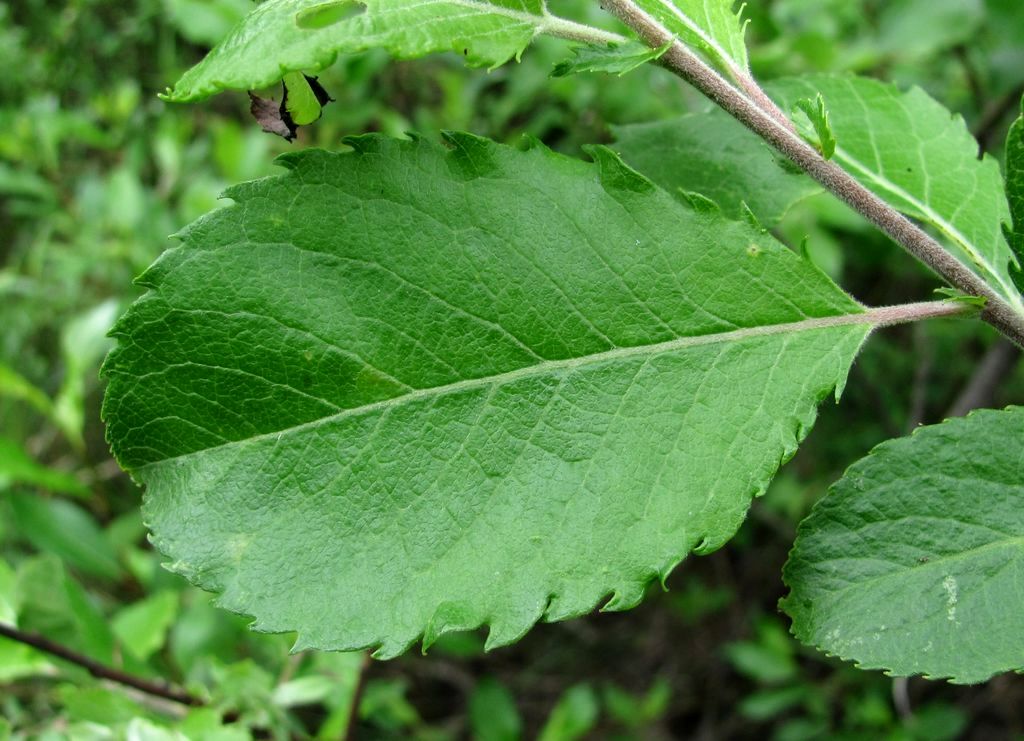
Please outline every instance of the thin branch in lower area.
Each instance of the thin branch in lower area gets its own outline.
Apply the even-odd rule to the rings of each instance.
[[[67,647],[39,635],[20,630],[12,626],[0,623],[0,636],[25,644],[45,653],[83,668],[96,678],[108,680],[134,689],[146,694],[190,706],[200,706],[204,704],[201,699],[183,690],[173,688],[166,684],[154,682],[107,666]]]

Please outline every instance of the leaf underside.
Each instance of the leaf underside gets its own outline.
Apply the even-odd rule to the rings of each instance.
[[[610,43],[603,45],[590,45],[577,47],[572,50],[572,57],[557,64],[552,72],[552,77],[560,77],[589,72],[598,72],[622,76],[645,64],[660,58],[669,48],[670,44],[654,49],[637,42],[630,42],[623,44]]]
[[[280,158],[288,173],[231,189],[235,204],[200,219],[139,281],[151,289],[114,328],[119,344],[103,368],[110,382],[103,410],[115,455],[147,489],[144,516],[172,569],[215,593],[226,608],[253,615],[258,631],[299,631],[298,647],[352,650],[371,647],[382,657],[398,655],[422,635],[426,647],[441,633],[489,625],[489,647],[514,641],[539,619],[560,620],[595,608],[626,609],[689,553],[716,550],[735,532],[748,506],[811,426],[818,402],[841,384],[868,330],[861,307],[806,261],[747,224],[683,206],[599,147],[592,165],[568,159],[533,143],[523,151],[454,133],[448,146],[370,136],[348,140],[356,151],[342,155],[310,150]]]
[[[731,74],[738,72],[746,73],[748,66],[748,58],[745,40],[745,26],[738,12],[733,12],[734,0],[635,0],[635,5],[655,18],[666,30],[685,44],[703,53],[705,57],[719,68]]]
[[[987,410],[916,431],[911,437],[888,441],[850,468],[803,522],[783,576],[792,593],[782,602],[798,639],[869,669],[883,669],[900,676],[919,674],[966,683],[980,682],[999,672],[1024,670],[1024,592],[1024,461],[1019,444],[1024,437],[1024,408],[1001,411]]]
[[[774,227],[796,202],[822,191],[820,187],[806,175],[792,173],[781,166],[777,155],[761,140],[721,109],[715,108],[706,112],[694,113],[662,121],[613,127],[614,147],[627,163],[670,192],[678,194],[698,193],[712,200],[730,217],[740,219],[747,207],[765,227]]]
[[[978,145],[960,116],[955,116],[917,87],[903,93],[896,86],[861,77],[820,75],[774,81],[766,89],[789,111],[802,99],[813,99],[820,93],[828,110],[831,127],[838,145],[833,159],[865,186],[901,212],[934,228],[950,251],[1024,315],[1024,305],[1011,277],[1011,265],[1016,261],[1003,233],[1002,225],[1010,220],[999,164],[988,155],[978,160]],[[815,136],[813,127],[803,133]]]
[[[330,66],[338,55],[380,47],[400,59],[417,58],[434,52],[455,51],[475,66],[496,67],[520,55],[547,20],[542,0],[377,0],[329,2],[322,0],[268,0],[256,6],[238,26],[196,66],[186,72],[166,97],[173,102],[197,101],[228,89],[260,89],[276,83],[287,72],[311,73]]]

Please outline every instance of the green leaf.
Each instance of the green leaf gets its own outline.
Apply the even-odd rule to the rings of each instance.
[[[838,144],[833,160],[868,188],[905,214],[935,228],[950,251],[1024,315],[1024,303],[1010,276],[1010,265],[1015,259],[1000,228],[1010,218],[998,163],[991,157],[978,158],[978,145],[959,116],[955,116],[917,87],[903,93],[895,86],[873,80],[849,76],[812,76],[773,82],[767,89],[789,110],[800,100],[822,94]],[[802,133],[806,136],[817,136],[808,126]]]
[[[596,725],[600,711],[599,702],[595,692],[589,685],[579,684],[567,690],[556,705],[538,737],[540,741],[574,741],[585,736]]]
[[[0,398],[5,397],[18,401],[24,401],[41,413],[50,417],[53,413],[52,402],[46,394],[10,367],[0,362]]]
[[[84,574],[107,581],[115,581],[123,575],[113,548],[107,542],[92,516],[75,504],[59,499],[47,499],[31,494],[12,492],[9,496],[15,529],[40,551],[57,555],[71,567]]]
[[[53,418],[71,443],[80,450],[84,450],[83,432],[85,421],[85,399],[88,382],[95,382],[97,366],[112,345],[108,333],[120,309],[117,300],[110,299],[85,311],[64,325],[61,334],[61,348],[65,371],[61,387],[54,401]]]
[[[179,602],[178,593],[171,591],[162,591],[151,595],[120,610],[112,619],[111,626],[116,637],[134,657],[144,660],[162,647],[165,641],[167,632],[173,623],[178,612]]]
[[[826,160],[830,159],[834,156],[837,143],[832,131],[828,113],[822,95],[818,94],[814,100],[808,99],[801,99],[796,102],[796,109],[804,113],[814,130],[815,136],[811,141]]]
[[[537,619],[560,620],[604,606],[617,611],[637,604],[651,578],[663,577],[692,550],[710,552],[732,537],[749,505],[813,423],[817,402],[840,386],[874,318],[805,260],[746,224],[685,207],[598,147],[589,165],[536,146],[523,152],[464,134],[450,134],[450,151],[430,143],[369,136],[348,139],[351,154],[309,150],[279,159],[291,172],[231,189],[236,205],[212,213],[181,234],[185,244],[164,254],[139,280],[151,289],[113,330],[120,344],[106,362],[108,435],[119,461],[146,487],[145,518],[173,569],[220,596],[220,605],[255,616],[259,631],[299,630],[298,646],[354,650],[376,646],[378,656],[397,656],[422,634],[427,647],[442,633],[490,625],[489,647],[516,641]]]
[[[616,38],[612,35],[549,15],[542,0],[328,0],[268,0],[256,6],[242,22],[197,65],[185,73],[165,99],[175,102],[195,101],[228,89],[257,89],[271,85],[290,72],[312,73],[331,65],[338,55],[382,47],[397,58],[407,59],[445,51],[454,51],[474,66],[496,67],[520,55],[536,35],[543,33],[579,35],[579,30],[592,31],[595,38]]]
[[[684,43],[702,53],[714,64],[731,75],[746,74],[749,66],[745,40],[745,23],[741,21],[740,13],[732,11],[734,0],[635,0],[635,5],[657,20],[665,29]]]
[[[89,489],[78,480],[72,473],[44,466],[33,459],[15,441],[0,436],[0,492],[16,484],[36,486],[49,491],[83,497],[89,496]]]
[[[301,73],[294,72],[284,75],[284,90],[283,105],[294,123],[299,126],[311,124],[322,116],[322,99],[314,90],[309,81],[313,78],[308,78]]]
[[[911,437],[887,441],[849,469],[803,522],[783,576],[791,591],[782,604],[793,620],[793,631],[799,639],[869,669],[884,669],[895,675],[923,674],[964,683],[982,682],[996,673],[1024,669],[1024,601],[1020,587],[1024,580],[1024,465],[1018,442],[1024,438],[1024,407],[998,411],[987,410],[916,431]]]
[[[164,0],[166,17],[178,32],[190,43],[202,46],[212,46],[221,40],[238,22],[242,20],[252,7],[252,0]]]
[[[622,76],[644,64],[658,59],[670,48],[671,43],[655,49],[636,42],[621,44],[610,42],[604,46],[592,45],[577,47],[572,50],[574,57],[556,65],[552,73],[552,77],[562,77],[585,72],[600,72]]]
[[[113,638],[105,617],[81,585],[67,574],[61,561],[51,553],[24,560],[19,564],[15,590],[19,597],[18,626],[30,631],[40,633],[104,663],[111,663],[113,655]]]
[[[97,686],[79,686],[67,684],[60,687],[58,692],[63,710],[69,720],[73,722],[83,721],[110,726],[120,723],[126,723],[144,712],[141,706],[121,692]]]
[[[1006,143],[1006,189],[1012,225],[1007,231],[1007,238],[1020,266],[1024,266],[1024,99],[1021,100],[1022,114],[1011,126]],[[1018,269],[1013,271],[1013,277],[1018,288],[1024,292],[1024,270]]]
[[[495,679],[486,676],[475,687],[469,703],[469,719],[473,737],[478,741],[516,741],[522,737],[522,722],[514,698],[507,688]]]
[[[699,193],[717,204],[728,216],[738,219],[744,215],[743,204],[747,205],[761,223],[768,227],[775,226],[795,203],[822,190],[806,175],[793,173],[781,166],[778,156],[762,141],[721,109],[716,108],[709,111],[656,122],[613,127],[614,147],[630,165],[670,192]]]

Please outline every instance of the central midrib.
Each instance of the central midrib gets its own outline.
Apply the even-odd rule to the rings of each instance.
[[[585,356],[540,362],[497,374],[458,381],[449,384],[416,390],[397,396],[352,408],[285,428],[240,439],[162,459],[137,467],[135,471],[142,473],[148,468],[191,456],[237,445],[262,441],[316,427],[341,419],[363,415],[374,411],[407,404],[421,399],[432,398],[497,384],[506,384],[519,380],[616,360],[623,360],[646,355],[655,355],[693,347],[734,342],[774,335],[812,331],[847,326],[869,325],[873,327],[893,322],[892,309],[882,308],[828,317],[806,319],[794,322],[745,328],[706,335],[681,337],[649,345],[616,348]]]

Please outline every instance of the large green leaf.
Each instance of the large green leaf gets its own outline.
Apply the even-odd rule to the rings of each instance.
[[[778,81],[769,86],[769,92],[790,111],[799,100],[823,96],[838,145],[833,159],[864,185],[905,214],[937,229],[949,250],[1024,315],[1024,304],[1010,276],[1011,265],[1015,260],[1002,231],[1002,224],[1010,219],[999,164],[991,157],[978,158],[978,145],[959,116],[955,116],[917,87],[905,92],[892,85],[854,76],[811,76]],[[809,136],[815,135],[807,121]]]
[[[821,191],[820,187],[806,175],[794,173],[781,165],[778,156],[761,140],[721,109],[716,108],[709,111],[651,123],[633,124],[614,128],[615,148],[629,164],[670,192],[682,194],[696,192],[712,200],[728,215],[739,218],[744,214],[744,203],[764,226],[775,226],[794,203]]]
[[[841,384],[874,318],[806,261],[747,224],[683,206],[599,147],[588,165],[534,145],[523,152],[463,134],[449,136],[450,147],[371,136],[350,139],[352,154],[305,151],[279,159],[289,173],[231,189],[236,204],[199,220],[140,280],[151,289],[114,328],[119,344],[104,367],[109,383],[104,412],[115,455],[147,489],[144,513],[158,547],[172,558],[171,568],[220,596],[222,606],[254,615],[260,631],[298,630],[300,646],[340,649],[376,647],[380,656],[396,656],[422,634],[427,645],[443,632],[490,625],[489,646],[513,642],[539,619],[560,620],[595,608],[624,609],[637,603],[650,579],[665,576],[689,551],[714,551],[735,532],[749,504],[811,426],[817,402]]]
[[[718,67],[734,75],[738,72],[746,73],[749,66],[745,41],[745,24],[741,21],[739,13],[732,10],[735,3],[731,0],[634,0],[635,4],[653,17],[668,31],[686,44],[700,51]]]
[[[793,630],[799,639],[867,668],[885,669],[896,675],[924,674],[966,683],[983,681],[997,672],[1024,670],[1024,509],[1024,461],[1019,444],[1024,437],[1024,407],[999,412],[988,410],[919,430],[911,437],[885,442],[849,469],[802,524],[783,577],[792,591],[782,604],[793,619]]]
[[[1012,125],[1008,135],[1006,149],[1006,188],[1011,218],[1010,224],[1006,224],[1007,237],[1020,265],[1024,267],[1024,99],[1021,100],[1022,114]],[[1024,292],[1024,270],[1015,270],[1013,276],[1019,288]]]
[[[382,47],[398,58],[413,58],[436,52],[455,51],[473,65],[495,67],[520,54],[536,35],[546,33],[597,42],[622,41],[619,37],[549,15],[542,0],[316,0],[267,0],[255,7],[239,25],[197,65],[185,73],[166,98],[177,103],[198,100],[227,89],[256,89],[270,85],[289,72],[314,72],[332,64],[337,55]]]

